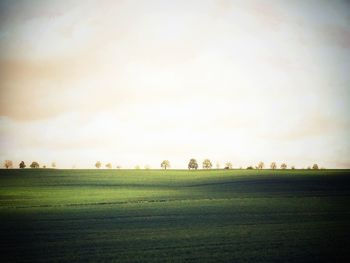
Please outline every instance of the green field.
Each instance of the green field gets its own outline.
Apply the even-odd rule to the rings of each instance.
[[[205,171],[167,170],[89,170],[12,169],[0,171],[0,243],[1,262],[175,262],[350,262],[349,252],[350,234],[350,170],[327,170],[321,171],[289,170],[281,171],[261,170],[213,170]]]

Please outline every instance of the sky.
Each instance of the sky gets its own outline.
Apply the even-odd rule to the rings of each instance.
[[[163,0],[71,1],[0,1],[0,161],[13,160],[15,166],[22,160],[29,165],[33,160],[49,166],[54,160],[59,168],[93,168],[96,161],[126,168],[148,165],[152,168],[159,168],[162,160],[168,159],[173,168],[186,168],[190,158],[196,158],[200,164],[206,158],[223,166],[226,161],[232,162],[234,167],[245,167],[263,161],[267,166],[273,161],[303,168],[317,163],[324,168],[350,168],[350,1],[269,1],[189,0],[167,1]]]

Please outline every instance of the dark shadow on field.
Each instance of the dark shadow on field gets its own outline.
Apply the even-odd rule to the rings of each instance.
[[[226,178],[198,180],[191,180],[173,185],[169,179],[157,184],[151,181],[143,185],[139,182],[102,183],[102,187],[126,187],[167,188],[181,191],[181,195],[174,198],[161,196],[148,199],[125,202],[68,205],[13,208],[9,207],[0,209],[0,234],[1,262],[182,262],[186,261],[203,262],[350,262],[348,248],[350,215],[348,208],[350,197],[350,181],[348,173],[336,173],[326,176],[296,176],[292,177],[282,176],[272,177],[268,174],[247,178]],[[91,187],[101,187],[94,179],[82,181]],[[47,179],[37,183],[41,185],[49,185],[53,182]],[[70,187],[77,182],[69,183],[64,187]]]
[[[197,184],[192,184],[185,186],[190,188],[197,189],[201,188],[210,195],[210,192],[219,192],[221,193],[226,192],[244,194],[250,194],[248,193],[267,195],[271,194],[276,195],[299,196],[299,195],[316,196],[324,196],[335,195],[340,196],[344,195],[349,196],[350,174],[339,176],[339,175],[323,177],[316,176],[314,177],[306,177],[301,176],[295,177],[278,177],[274,178],[270,177],[266,177],[250,179],[245,179],[231,180],[219,182],[212,182]]]
[[[347,247],[349,233],[345,231],[349,222],[349,214],[344,214],[339,211],[342,207],[334,209],[319,207],[321,201],[326,202],[327,207],[333,203],[326,199],[308,203],[298,208],[295,202],[291,208],[286,208],[287,200],[276,201],[272,208],[268,206],[269,200],[255,201],[247,201],[237,204],[225,201],[205,202],[187,204],[175,203],[158,205],[154,204],[146,204],[131,206],[95,206],[82,209],[40,209],[26,213],[22,212],[3,217],[0,229],[2,238],[0,242],[2,262],[61,262],[84,261],[153,262],[193,261],[200,262],[254,262],[345,262],[349,259]]]

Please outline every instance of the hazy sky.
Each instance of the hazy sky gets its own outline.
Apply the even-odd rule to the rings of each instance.
[[[165,1],[46,1],[0,1],[0,160],[10,159],[17,163],[23,159],[27,164],[34,160],[48,165],[54,160],[59,167],[92,167],[96,161],[129,167],[149,165],[157,169],[163,159],[169,159],[173,167],[185,168],[190,158],[196,158],[199,162],[208,157],[213,163],[231,161],[235,167],[253,165],[260,161],[267,163],[273,161],[303,167],[318,163],[321,167],[350,168],[350,3],[346,1],[207,1],[201,0]]]

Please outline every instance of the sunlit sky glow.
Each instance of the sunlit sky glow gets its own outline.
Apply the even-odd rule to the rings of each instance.
[[[205,158],[211,159],[213,163],[231,161],[234,167],[256,165],[259,161],[285,163],[299,167],[306,167],[315,163],[328,168],[350,168],[350,162],[350,3],[346,1],[207,1],[203,0],[163,1],[0,1],[0,160],[11,159],[17,165],[22,159],[28,164],[34,160],[47,165],[55,161],[59,167],[68,168],[74,165],[79,168],[90,168],[98,160],[127,168],[148,165],[157,169],[164,158],[170,160],[173,168],[185,168],[190,158],[195,158],[200,162]]]

